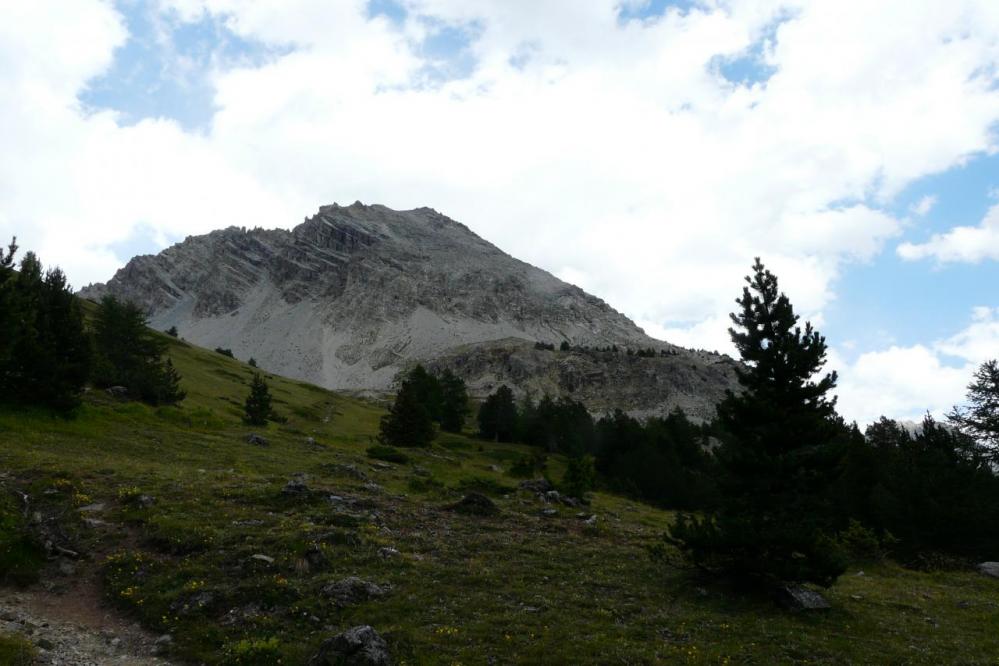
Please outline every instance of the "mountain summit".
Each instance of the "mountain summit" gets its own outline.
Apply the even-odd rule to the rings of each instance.
[[[148,312],[151,325],[162,330],[175,325],[183,337],[201,346],[231,348],[238,357],[254,356],[263,368],[332,388],[381,392],[390,389],[399,371],[415,361],[451,367],[481,394],[504,382],[523,392],[574,393],[594,409],[616,406],[639,412],[656,412],[668,406],[682,406],[696,413],[713,404],[731,382],[731,363],[724,357],[687,351],[651,338],[629,319],[599,299],[501,251],[463,225],[428,207],[402,211],[356,202],[350,206],[328,205],[290,231],[232,227],[187,239],[157,254],[135,257],[105,285],[90,285],[80,295],[96,299],[108,292],[141,305]],[[535,350],[535,342],[584,348],[619,347],[621,354]],[[628,357],[624,351],[651,348],[664,355],[653,358]],[[662,379],[627,371],[627,365],[662,371]],[[644,388],[612,387],[602,384],[643,382]],[[658,394],[638,397],[665,382]]]

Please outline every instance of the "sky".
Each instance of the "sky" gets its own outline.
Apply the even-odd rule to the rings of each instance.
[[[0,0],[0,239],[15,235],[47,265],[60,265],[76,287],[108,279],[135,254],[155,252],[186,237],[226,226],[291,228],[327,203],[375,202],[403,210],[428,205],[462,222],[499,247],[591,292],[631,317],[651,335],[690,347],[729,352],[728,316],[756,255],[775,271],[799,314],[816,325],[830,345],[828,368],[838,370],[839,411],[851,421],[941,415],[960,401],[978,363],[999,356],[999,3],[992,0],[152,0]]]

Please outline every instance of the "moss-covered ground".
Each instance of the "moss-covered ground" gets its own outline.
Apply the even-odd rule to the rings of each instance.
[[[542,516],[543,504],[507,472],[528,451],[525,447],[487,443],[459,435],[440,436],[429,450],[404,450],[405,462],[374,446],[381,406],[267,374],[277,411],[288,421],[253,429],[242,424],[241,408],[253,369],[235,360],[170,339],[170,353],[189,396],[179,407],[155,408],[90,392],[75,418],[66,420],[40,411],[0,410],[0,460],[7,525],[0,539],[20,568],[6,583],[31,583],[31,562],[43,567],[41,577],[70,592],[72,583],[49,572],[55,564],[32,556],[32,544],[17,541],[24,528],[14,489],[24,494],[65,546],[82,554],[81,566],[99,569],[106,601],[155,632],[174,636],[170,657],[182,662],[214,664],[302,664],[324,639],[349,625],[372,624],[387,640],[396,659],[403,664],[889,663],[900,664],[999,664],[999,582],[968,571],[915,572],[887,563],[851,569],[827,594],[833,609],[818,614],[790,614],[767,602],[738,596],[657,564],[648,554],[670,518],[668,513],[618,496],[596,492],[588,508],[557,506],[557,516]],[[387,596],[340,606],[322,594],[324,585],[352,575],[392,588]],[[496,517],[469,516],[446,509],[470,489],[487,493],[502,510]],[[297,474],[309,491],[287,494],[282,489]],[[0,654],[17,649],[13,637],[0,637]],[[251,431],[268,439],[267,447],[246,442]],[[549,475],[560,478],[561,460],[550,460]]]

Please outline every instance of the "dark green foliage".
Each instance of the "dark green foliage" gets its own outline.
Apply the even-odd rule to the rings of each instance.
[[[999,362],[993,359],[985,362],[978,368],[971,383],[968,387],[967,399],[968,405],[964,407],[956,407],[946,416],[952,425],[965,435],[977,441],[986,448],[989,456],[994,464],[999,465]]]
[[[234,355],[231,349],[218,347],[214,350],[220,354],[226,356],[230,358],[234,358]]]
[[[667,533],[667,541],[678,548],[689,562],[704,570],[732,575],[742,579],[815,583],[829,587],[845,569],[845,560],[828,535],[834,531],[835,515],[828,490],[837,473],[839,435],[842,427],[827,392],[835,386],[835,372],[813,380],[825,362],[826,341],[807,323],[803,331],[787,297],[778,290],[777,278],[757,260],[739,303],[741,311],[732,317],[736,327],[729,332],[747,368],[737,370],[742,393],[729,393],[718,407],[718,421],[725,435],[717,455],[720,474],[720,504],[702,517],[680,515]]]
[[[255,358],[251,357],[248,361],[248,365],[255,368],[258,367],[257,360],[256,362]]]
[[[853,438],[844,461],[840,487],[841,504],[850,516],[879,535],[891,534],[896,541],[892,546],[893,553],[907,562],[935,552],[973,558],[989,558],[999,551],[999,480],[989,462],[989,450],[966,435],[938,424],[928,415],[914,434],[894,421],[884,418],[868,427],[865,437]]]
[[[529,397],[524,400],[520,409],[518,425],[518,438],[525,443],[540,447],[550,452],[557,452],[572,456],[577,456],[593,451],[595,447],[595,432],[593,420],[585,406],[581,403],[565,396],[553,401],[549,396],[544,396],[536,406]]]
[[[438,378],[431,374],[421,365],[417,365],[409,371],[406,377],[414,396],[423,404],[433,421],[442,422],[443,406],[443,391],[441,383]]]
[[[0,495],[0,584],[27,585],[36,581],[45,557],[43,548],[29,531],[23,520],[18,503],[12,495],[4,493]]]
[[[249,424],[261,426],[266,424],[268,420],[273,418],[272,401],[268,385],[260,373],[254,373],[251,383],[250,392],[244,403],[244,421]]]
[[[422,399],[420,391],[426,388],[408,380],[404,380],[392,406],[387,414],[381,418],[379,440],[382,444],[391,446],[420,447],[429,446],[434,436],[434,427],[430,412]]]
[[[562,342],[559,347],[560,351],[570,351],[572,347],[568,341],[562,341]]]
[[[478,417],[479,435],[484,439],[502,442],[511,442],[517,437],[518,415],[512,392],[506,385],[501,385],[496,392],[489,396],[480,407]]]
[[[95,353],[92,380],[98,387],[125,386],[133,396],[152,405],[173,404],[184,399],[185,393],[179,387],[180,378],[169,359],[161,360],[167,345],[147,328],[145,316],[137,306],[129,302],[123,302],[110,295],[101,300],[95,317],[93,337]]]
[[[367,457],[394,463],[403,464],[409,462],[409,456],[395,448],[391,446],[375,445],[366,449]]]
[[[553,343],[547,343],[539,341],[534,344],[534,349],[541,350],[554,351],[555,347]]]
[[[562,492],[572,497],[583,499],[587,493],[594,489],[596,482],[596,471],[593,457],[589,455],[583,455],[569,458],[566,471],[563,477],[560,487]]]
[[[709,508],[717,501],[714,458],[707,450],[708,429],[693,425],[678,408],[665,418],[652,418],[642,423],[619,410],[597,422],[597,468],[609,486],[616,490],[668,508],[694,510]]]
[[[468,411],[469,398],[465,382],[454,374],[450,369],[445,369],[438,380],[440,389],[441,401],[440,421],[441,429],[447,432],[458,433],[462,430]]]
[[[522,478],[532,478],[544,474],[547,469],[547,455],[540,451],[536,451],[528,455],[522,456],[516,460],[509,470],[511,476]]]
[[[176,326],[171,326],[166,332],[166,334],[172,337],[176,338],[180,335]]]
[[[65,412],[79,405],[79,395],[89,373],[90,349],[84,330],[80,306],[59,269],[50,270],[43,275],[41,263],[33,253],[27,253],[17,272],[12,269],[17,246],[13,240],[6,253],[0,250],[0,402],[41,405]]]

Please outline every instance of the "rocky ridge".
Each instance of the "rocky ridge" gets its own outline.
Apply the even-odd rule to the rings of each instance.
[[[238,358],[254,357],[263,368],[330,388],[378,393],[390,390],[402,369],[417,361],[456,370],[480,396],[504,382],[520,393],[573,394],[595,410],[619,406],[633,412],[654,413],[679,405],[696,415],[707,412],[733,382],[731,361],[721,356],[688,351],[654,339],[606,303],[540,269],[513,258],[453,220],[427,207],[403,212],[357,202],[349,206],[327,205],[291,231],[232,227],[189,238],[155,255],[136,256],[106,284],[87,286],[80,295],[95,300],[107,293],[136,302],[148,312],[151,326],[163,330],[175,325],[183,338],[203,346],[231,348]],[[554,352],[534,349],[535,342],[597,348],[616,345],[623,353]],[[668,355],[651,358],[627,357],[622,351],[651,348]]]

